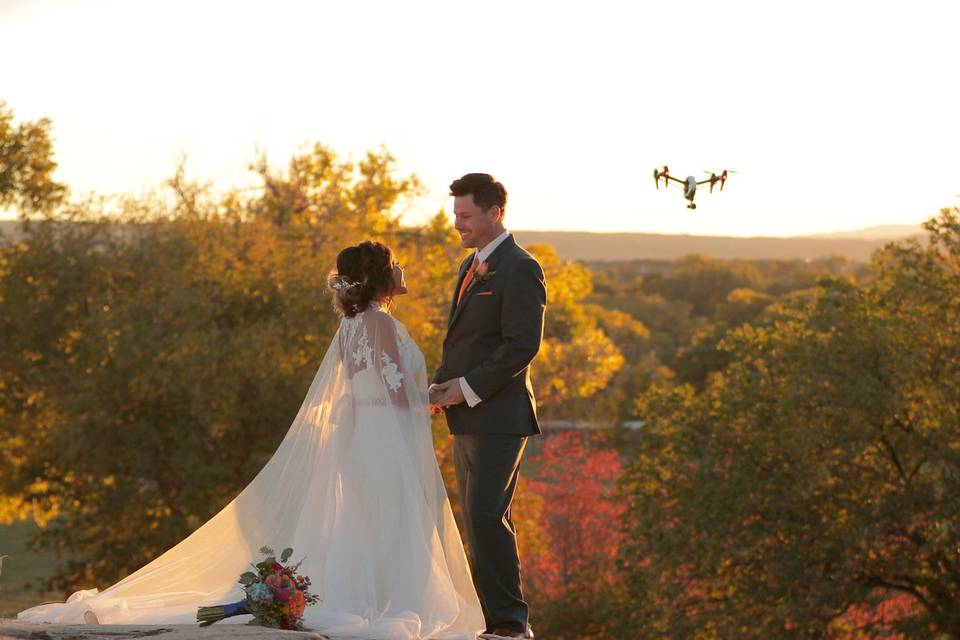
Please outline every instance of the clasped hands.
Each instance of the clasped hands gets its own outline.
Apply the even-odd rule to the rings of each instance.
[[[437,384],[431,384],[428,388],[431,414],[434,415],[444,412],[444,408],[464,402],[465,400],[458,378],[454,378],[445,382]]]

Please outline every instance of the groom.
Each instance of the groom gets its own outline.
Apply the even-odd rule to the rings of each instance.
[[[532,638],[527,604],[523,598],[515,528],[510,514],[526,437],[540,433],[528,367],[541,345],[546,301],[545,279],[540,263],[518,245],[502,226],[507,196],[504,186],[488,174],[470,173],[449,185],[454,199],[455,226],[463,247],[475,249],[461,265],[451,306],[441,365],[432,379],[430,402],[444,409],[453,440],[453,454],[466,541],[471,551],[473,575],[488,629],[479,637],[488,640]]]

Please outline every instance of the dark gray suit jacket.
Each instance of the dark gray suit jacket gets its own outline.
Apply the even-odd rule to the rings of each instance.
[[[475,278],[458,306],[455,298],[468,269],[473,253],[461,264],[450,312],[447,335],[444,341],[441,365],[432,379],[437,383],[464,376],[471,388],[483,401],[471,409],[466,402],[446,408],[447,423],[452,434],[500,434],[531,435],[540,433],[536,415],[536,402],[529,375],[529,365],[539,350],[542,339],[546,301],[546,290],[543,270],[535,258],[516,244],[510,234],[487,259],[488,277],[482,282]]]

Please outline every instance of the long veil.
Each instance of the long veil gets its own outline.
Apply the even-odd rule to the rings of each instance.
[[[426,374],[422,354],[400,323],[375,307],[341,322],[296,416],[276,452],[240,494],[196,531],[148,564],[108,588],[76,591],[63,603],[42,604],[18,613],[18,620],[70,624],[83,623],[86,612],[93,611],[101,624],[160,624],[195,623],[197,607],[236,601],[244,597],[237,577],[260,559],[259,547],[294,548],[293,562],[303,557],[300,572],[310,577],[321,602],[306,608],[304,625],[332,636],[392,638],[472,638],[485,624],[436,460],[430,432]],[[245,623],[251,618],[240,615],[217,624]]]

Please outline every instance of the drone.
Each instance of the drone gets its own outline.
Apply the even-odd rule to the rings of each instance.
[[[658,190],[661,177],[663,179],[665,186],[669,186],[670,181],[676,182],[683,186],[684,192],[684,197],[689,201],[687,208],[692,209],[696,209],[696,205],[694,199],[698,185],[709,184],[711,194],[715,184],[719,182],[721,192],[728,177],[728,173],[738,173],[735,171],[724,169],[719,175],[714,172],[704,171],[710,174],[709,178],[698,181],[695,176],[689,176],[682,180],[670,175],[668,167],[665,165],[662,170],[654,169],[654,180]]]

